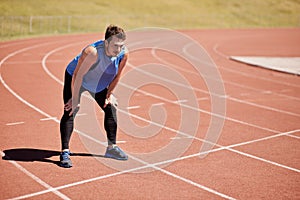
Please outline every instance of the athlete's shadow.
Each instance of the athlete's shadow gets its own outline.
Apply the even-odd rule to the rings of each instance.
[[[59,160],[58,156],[60,155],[60,151],[44,150],[38,149],[24,148],[20,148],[18,149],[14,149],[4,150],[4,154],[6,154],[1,158],[4,160],[20,161],[25,162],[36,162],[34,161],[52,163],[56,165],[59,165]],[[71,156],[81,156],[100,157],[104,157],[103,155],[99,155],[86,153],[72,153]],[[55,160],[49,159],[54,156],[56,156]]]

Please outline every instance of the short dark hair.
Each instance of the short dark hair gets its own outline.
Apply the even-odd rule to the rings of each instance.
[[[105,33],[105,41],[106,39],[109,43],[110,41],[112,36],[115,36],[120,39],[124,40],[126,39],[126,35],[124,30],[120,27],[111,24],[111,25],[108,26]]]

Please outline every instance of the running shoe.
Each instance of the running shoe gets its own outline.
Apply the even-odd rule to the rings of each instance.
[[[122,151],[122,149],[115,145],[112,147],[107,147],[105,155],[106,158],[112,158],[118,160],[128,160],[128,157],[125,152]]]
[[[59,166],[66,168],[70,168],[72,167],[72,163],[70,157],[70,152],[68,151],[63,151],[60,155],[60,161]]]

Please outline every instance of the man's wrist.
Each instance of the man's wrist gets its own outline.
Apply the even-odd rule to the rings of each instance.
[[[110,91],[108,91],[106,97],[107,98],[109,98],[113,93]]]

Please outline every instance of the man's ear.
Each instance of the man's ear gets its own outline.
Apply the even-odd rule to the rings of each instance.
[[[104,40],[105,46],[108,46],[109,42],[106,40]]]

